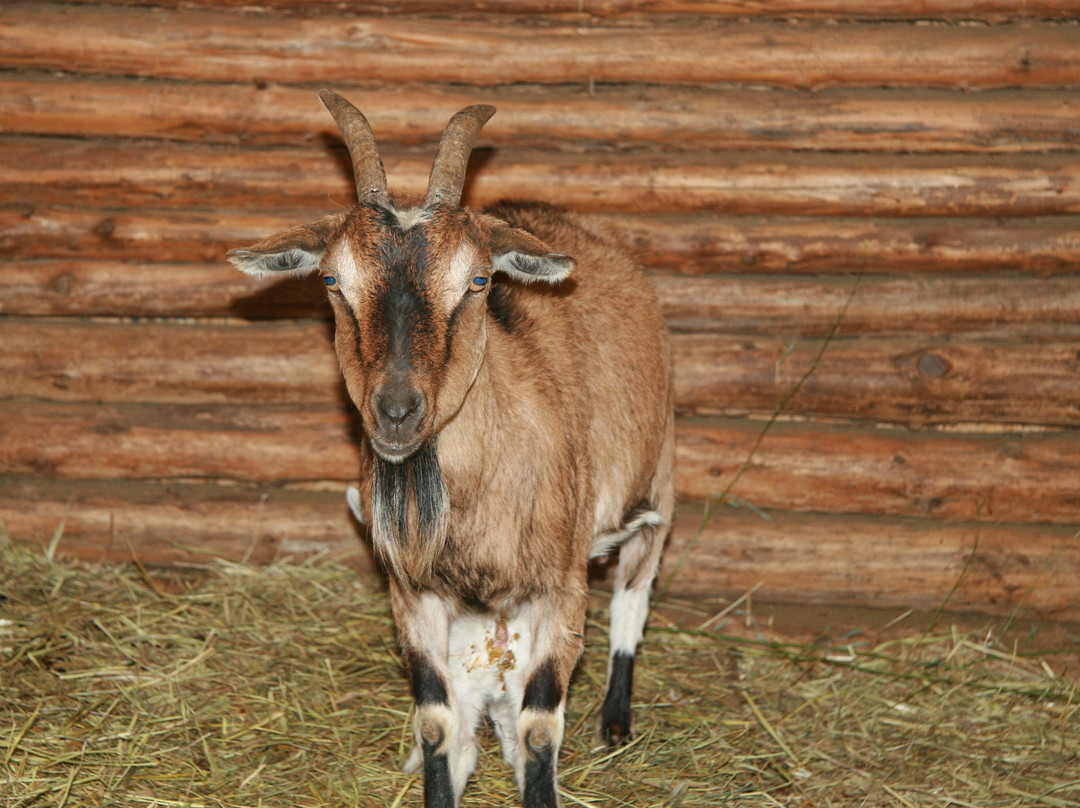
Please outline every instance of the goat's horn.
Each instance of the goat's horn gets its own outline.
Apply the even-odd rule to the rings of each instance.
[[[353,105],[335,92],[325,89],[318,92],[321,102],[334,118],[346,144],[351,158],[358,199],[360,203],[372,202],[384,207],[389,205],[386,175],[370,126],[364,115]]]
[[[428,192],[425,201],[425,207],[433,207],[437,202],[457,207],[460,201],[468,160],[480,130],[496,111],[495,107],[487,105],[473,105],[462,110],[451,118],[441,138],[430,176]]]

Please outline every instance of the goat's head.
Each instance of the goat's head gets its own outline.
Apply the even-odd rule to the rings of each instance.
[[[459,207],[467,162],[480,129],[496,110],[489,106],[470,106],[452,117],[439,144],[425,200],[419,205],[397,207],[388,194],[385,174],[369,124],[361,112],[338,94],[324,90],[319,97],[337,122],[352,159],[358,204],[347,212],[288,230],[245,249],[232,250],[227,256],[234,265],[252,275],[321,273],[328,290],[336,323],[336,350],[350,396],[360,413],[366,433],[377,456],[390,464],[402,463],[423,448],[458,411],[484,360],[487,337],[487,303],[494,273],[502,272],[520,281],[561,282],[575,266],[570,257],[555,253],[536,237],[497,218]]]

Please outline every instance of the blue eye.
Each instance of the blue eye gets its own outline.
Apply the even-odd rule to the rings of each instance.
[[[324,283],[329,290],[334,291],[338,291],[338,286],[336,278],[333,276],[327,275],[323,277]]]
[[[477,292],[481,291],[487,285],[489,278],[485,276],[479,275],[473,278],[470,284],[470,291]]]

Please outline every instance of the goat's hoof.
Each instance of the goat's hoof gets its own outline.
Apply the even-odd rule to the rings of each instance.
[[[631,735],[629,731],[625,726],[617,724],[609,727],[605,727],[602,734],[603,739],[606,745],[610,747],[617,747],[622,745],[630,739]]]
[[[630,717],[626,717],[610,720],[604,722],[600,728],[600,733],[601,739],[607,747],[619,747],[633,739],[633,732],[632,721]]]

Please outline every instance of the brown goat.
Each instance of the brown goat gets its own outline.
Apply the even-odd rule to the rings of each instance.
[[[474,732],[484,712],[490,716],[528,808],[559,805],[556,771],[569,678],[583,647],[589,559],[618,549],[607,691],[599,723],[607,743],[620,744],[631,734],[630,693],[634,657],[672,512],[673,399],[668,338],[653,292],[638,266],[612,241],[579,216],[540,204],[504,203],[482,213],[459,207],[466,164],[478,133],[495,109],[472,106],[452,117],[439,144],[426,199],[418,203],[390,197],[370,126],[358,110],[334,92],[319,95],[339,125],[352,157],[359,203],[349,210],[229,253],[230,262],[251,275],[320,272],[329,290],[336,326],[335,346],[349,394],[359,411],[369,448],[361,485],[370,513],[358,513],[370,526],[374,548],[389,572],[391,603],[415,698],[417,746],[407,766],[424,771],[427,808],[456,806],[477,760]]]

